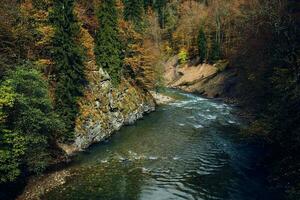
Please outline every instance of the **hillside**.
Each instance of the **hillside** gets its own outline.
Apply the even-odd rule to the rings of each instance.
[[[187,92],[200,94],[210,98],[222,97],[224,98],[229,97],[234,98],[236,94],[237,80],[236,73],[233,69],[229,70],[225,68],[229,65],[226,61],[221,61],[213,65],[211,64],[203,64],[193,65],[193,63],[182,65],[178,64],[178,60],[175,56],[165,63],[164,77],[165,83],[167,87],[179,89]]]
[[[18,195],[14,190],[21,192],[29,179],[51,171],[61,165],[66,164],[83,151],[88,151],[92,144],[99,143],[99,149],[111,139],[133,145],[125,148],[121,145],[122,151],[108,156],[121,158],[115,163],[126,163],[122,166],[114,165],[113,176],[123,170],[126,174],[115,178],[128,177],[128,182],[135,179],[131,170],[138,173],[141,168],[142,177],[151,174],[143,164],[155,160],[164,168],[163,153],[160,159],[150,154],[148,162],[141,147],[150,152],[156,150],[168,153],[178,148],[175,133],[183,140],[206,133],[217,144],[220,151],[233,155],[218,142],[223,140],[237,148],[236,141],[210,134],[233,132],[250,143],[257,141],[257,149],[250,147],[255,153],[262,151],[265,157],[252,162],[258,166],[263,165],[268,173],[266,182],[288,200],[299,199],[300,111],[300,82],[299,51],[300,3],[294,0],[92,0],[1,0],[0,12],[0,199],[13,199]],[[136,126],[132,126],[133,137],[141,137],[141,143],[127,141],[126,129],[120,129],[127,125],[132,125],[148,113],[155,111],[158,105],[157,118],[151,115]],[[247,116],[245,125],[234,117],[235,108]],[[234,102],[235,106],[214,102],[213,97],[225,102]],[[170,155],[172,165],[181,158],[176,155]],[[82,176],[82,180],[90,190],[88,176]],[[115,142],[108,144],[108,149],[118,149]],[[134,165],[139,167],[127,171],[122,167]],[[210,140],[205,143],[198,142],[201,147],[210,146]],[[136,156],[132,148],[136,148],[142,155]],[[101,160],[102,167],[110,161]],[[79,186],[68,183],[71,189]],[[208,191],[217,193],[223,198],[220,191]],[[259,184],[265,182],[258,176]],[[124,138],[118,134],[124,130]],[[198,183],[198,175],[192,174]],[[61,195],[54,192],[55,199]],[[166,126],[174,131],[165,131]],[[238,152],[238,156],[244,156],[243,152]],[[223,188],[226,194],[229,188]],[[194,152],[189,154],[197,157]],[[111,183],[112,187],[119,184]],[[234,166],[240,163],[230,163]],[[180,119],[189,121],[184,123]]]

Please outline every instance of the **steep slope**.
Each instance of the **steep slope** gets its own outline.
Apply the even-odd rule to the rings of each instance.
[[[85,96],[79,101],[80,109],[80,113],[76,121],[75,135],[75,139],[74,143],[70,145],[63,144],[59,145],[69,154],[86,148],[96,142],[102,141],[109,137],[115,131],[119,130],[124,125],[130,124],[134,123],[137,119],[141,118],[144,114],[155,110],[155,102],[151,94],[147,91],[138,87],[135,82],[135,81],[129,78],[123,78],[118,86],[113,86],[110,76],[103,69],[98,67],[96,64],[94,52],[94,39],[85,28],[81,28],[80,40],[87,50],[87,59],[85,63],[85,71],[88,84],[85,90]]]
[[[199,65],[193,63],[181,65],[177,64],[179,63],[176,56],[167,61],[165,64],[164,75],[165,83],[167,87],[180,89],[188,92],[197,93],[204,95],[211,98],[215,97],[234,96],[234,89],[236,82],[236,78],[235,74],[233,70],[227,69],[227,62],[225,61],[217,63],[213,65],[207,64],[197,64]]]
[[[95,9],[92,2],[76,2],[74,10],[80,26],[80,32],[76,38],[76,42],[84,47],[85,51],[85,60],[84,65],[85,77],[87,84],[84,89],[84,96],[80,98],[78,102],[79,106],[79,112],[76,119],[74,139],[73,143],[69,144],[60,143],[59,146],[68,154],[85,149],[93,143],[102,141],[110,136],[113,132],[118,130],[124,125],[131,124],[136,120],[142,117],[144,113],[150,112],[155,109],[155,102],[151,94],[146,90],[140,88],[132,78],[124,75],[119,86],[113,85],[111,78],[106,71],[96,65],[94,33],[98,26],[98,22],[95,13]],[[22,9],[27,15],[32,17],[35,23],[34,27],[39,35],[35,43],[36,52],[42,52],[36,55],[34,59],[39,67],[43,69],[45,76],[49,79],[52,98],[55,99],[54,93],[56,85],[55,80],[51,79],[55,65],[52,58],[48,53],[44,55],[42,49],[52,49],[52,41],[55,33],[55,29],[49,21],[49,15],[53,5],[49,2],[43,6],[39,1],[38,7],[33,5],[32,0],[28,0],[22,3]]]

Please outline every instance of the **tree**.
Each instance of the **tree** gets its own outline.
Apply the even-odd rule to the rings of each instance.
[[[44,170],[48,164],[51,158],[50,156],[49,143],[63,129],[63,125],[53,110],[46,82],[42,78],[41,74],[27,66],[24,68],[18,68],[14,71],[10,72],[0,86],[0,172],[0,183],[13,181],[25,170],[31,172],[38,173]]]
[[[78,111],[78,106],[77,101],[79,97],[83,95],[83,89],[86,82],[84,72],[84,55],[82,46],[77,43],[76,39],[80,29],[78,22],[73,12],[74,8],[74,0],[53,0],[53,10],[50,15],[50,21],[55,29],[55,34],[53,40],[53,46],[51,51],[52,55],[51,56],[55,64],[56,87],[55,90],[55,108],[65,123],[68,130],[62,139],[65,141],[72,141],[74,133],[75,121]]]
[[[180,64],[186,64],[187,63],[188,55],[187,50],[183,48],[182,48],[179,53],[178,55],[178,59]]]
[[[96,34],[95,49],[96,61],[99,67],[102,67],[106,71],[107,71],[111,78],[114,85],[117,85],[120,81],[121,77],[122,65],[122,48],[119,38],[118,18],[115,4],[115,0],[103,0],[98,11],[99,28]]]
[[[211,47],[209,57],[210,62],[214,63],[215,62],[219,60],[220,58],[220,53],[221,55],[220,49],[220,45],[215,38],[214,40],[213,38]]]
[[[31,52],[33,47],[33,41],[34,37],[33,33],[32,24],[31,25],[29,17],[24,14],[21,9],[19,1],[15,0],[2,0],[0,8],[0,19],[1,17],[0,24],[0,79],[4,75],[6,70],[13,68],[15,63],[20,63],[28,57],[29,52]]]
[[[153,7],[154,1],[155,0],[143,0],[144,4],[144,8],[146,11],[149,7]]]
[[[166,27],[165,26],[165,10],[167,2],[167,0],[156,0],[154,4],[155,9],[158,14],[159,21],[161,29],[162,28]]]
[[[205,63],[204,62],[206,58],[207,52],[207,42],[205,34],[204,29],[202,26],[199,31],[198,38],[198,49],[200,61],[201,63]]]
[[[19,161],[20,157],[24,154],[24,140],[21,136],[18,144],[14,144],[18,141],[15,139],[18,135],[11,133],[7,126],[7,119],[8,115],[7,110],[12,108],[14,104],[16,98],[16,94],[11,86],[2,84],[0,86],[0,172],[1,176],[0,179],[0,183],[12,181],[16,179],[21,173],[19,167],[20,163]]]
[[[143,1],[141,0],[124,0],[124,19],[127,21],[131,21],[138,27],[141,25],[143,13]]]
[[[295,24],[299,23],[298,16],[298,11],[290,8],[295,8],[294,1],[275,1],[271,3],[267,1],[259,1],[247,7],[243,12],[244,17],[235,22],[239,29],[237,35],[239,39],[237,43],[238,51],[236,51],[232,64],[238,70],[239,76],[239,99],[246,107],[251,109],[256,119],[249,126],[248,131],[250,134],[261,135],[266,138],[271,147],[271,153],[268,158],[268,167],[272,168],[272,179],[275,180],[272,184],[276,184],[289,193],[290,199],[299,199],[300,189],[299,178],[300,124],[300,95],[299,38],[300,28]]]

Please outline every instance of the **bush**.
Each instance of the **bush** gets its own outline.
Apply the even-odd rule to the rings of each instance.
[[[47,85],[40,73],[33,69],[19,68],[16,71],[10,72],[5,78],[0,87],[0,171],[1,177],[0,182],[14,181],[24,170],[35,173],[38,173],[44,170],[48,164],[51,158],[48,147],[49,142],[58,135],[63,128],[63,125],[54,112],[49,95]]]
[[[187,49],[182,48],[179,53],[178,56],[179,62],[180,64],[184,64],[187,63],[188,55],[187,51],[185,50]]]

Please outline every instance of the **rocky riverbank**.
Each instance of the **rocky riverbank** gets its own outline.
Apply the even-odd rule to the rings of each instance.
[[[132,124],[137,120],[143,117],[144,114],[155,110],[155,100],[149,92],[137,87],[134,83],[124,79],[116,89],[112,84],[108,76],[101,68],[99,71],[95,71],[92,75],[93,79],[89,81],[89,86],[86,91],[85,97],[80,102],[81,112],[76,122],[75,139],[74,143],[70,145],[63,144],[59,145],[63,148],[68,155],[83,150],[88,147],[93,143],[100,142],[111,136],[114,132],[119,130],[122,126]]]
[[[137,86],[134,80],[124,77],[119,85],[113,85],[110,76],[101,68],[96,65],[95,56],[93,51],[94,47],[93,37],[86,30],[81,29],[81,39],[88,42],[82,42],[87,49],[88,55],[85,65],[85,73],[88,84],[85,89],[84,97],[81,98],[78,103],[80,108],[80,111],[77,117],[73,144],[57,144],[65,153],[67,155],[62,157],[72,158],[69,156],[76,154],[76,152],[84,150],[94,143],[103,141],[111,136],[115,132],[119,130],[123,126],[132,124],[137,120],[141,118],[146,114],[155,110],[156,102],[152,95],[147,91]],[[29,182],[26,187],[23,193],[18,199],[39,199],[39,196],[61,184],[63,184],[66,178],[70,175],[68,171],[50,172],[41,176],[29,178]],[[63,159],[56,162],[64,162],[66,159]]]
[[[63,170],[61,171],[56,172],[49,174],[45,174],[41,176],[37,177],[32,177],[29,181],[25,188],[23,193],[18,197],[17,196],[17,200],[40,200],[42,195],[61,185],[65,183],[67,177],[71,176],[70,172],[67,170]]]
[[[88,83],[84,96],[79,102],[80,112],[76,120],[75,135],[75,139],[73,144],[60,144],[60,147],[69,155],[85,149],[94,143],[100,142],[111,136],[114,132],[119,130],[122,126],[134,123],[138,119],[142,118],[144,114],[155,110],[155,100],[149,92],[137,86],[134,80],[127,77],[124,77],[119,85],[113,85],[110,77],[104,70],[96,65],[96,61],[94,53],[94,43],[92,37],[86,30],[82,29],[82,40],[90,42],[85,42],[88,53],[88,59],[85,63],[85,72]]]
[[[110,136],[115,131],[119,129],[124,125],[133,123],[140,118],[146,113],[153,111],[155,108],[155,103],[158,105],[170,103],[175,100],[173,98],[157,92],[153,91],[149,93],[144,91],[142,93],[138,88],[127,85],[127,87],[124,87],[125,90],[118,90],[123,94],[118,96],[101,93],[104,98],[108,98],[108,99],[111,104],[106,106],[112,106],[114,101],[120,101],[124,98],[130,98],[136,106],[128,105],[131,102],[127,102],[127,106],[128,109],[126,113],[124,109],[120,109],[114,110],[119,114],[111,114],[114,112],[107,113],[112,121],[111,122],[103,121],[102,118],[97,118],[97,115],[91,115],[90,114],[91,118],[85,118],[87,123],[88,120],[93,120],[99,119],[98,125],[100,126],[108,125],[109,129],[96,131],[97,130],[96,125],[94,129],[90,130],[86,126],[83,130],[82,134],[85,133],[85,135],[77,137],[77,140],[86,140],[86,146],[82,146],[75,142],[74,144],[70,145],[61,144],[61,147],[69,154],[73,154],[78,151],[83,149],[89,145],[93,143],[101,141]],[[23,192],[16,200],[26,200],[28,199],[37,200],[41,199],[41,196],[46,193],[59,186],[64,184],[67,178],[73,175],[67,170],[63,170],[55,172],[36,177],[31,177],[28,183]],[[136,105],[138,100],[141,100],[140,104]],[[114,96],[119,98],[113,99]],[[100,105],[99,107],[95,109],[100,109]],[[112,90],[110,90],[113,94]],[[87,104],[86,99],[85,102]],[[132,92],[135,91],[136,93]],[[140,94],[137,96],[135,95]]]
[[[150,91],[151,94],[155,100],[156,104],[158,105],[162,105],[167,104],[171,102],[175,101],[175,99],[169,96],[167,96],[161,93],[154,91]]]
[[[151,93],[137,87],[134,83],[127,80],[122,80],[121,84],[117,87],[113,86],[107,73],[100,69],[99,71],[89,72],[90,78],[89,85],[86,90],[85,97],[80,100],[80,114],[77,119],[75,133],[75,140],[73,144],[60,144],[60,147],[65,151],[67,155],[72,155],[79,151],[82,151],[94,143],[100,142],[110,137],[115,132],[119,130],[122,126],[132,124],[137,120],[143,117],[144,114],[154,111],[156,103],[154,98]],[[37,200],[45,193],[65,183],[67,177],[72,176],[68,170],[60,170],[62,171],[53,172],[35,177],[31,177],[22,194],[16,199],[21,200],[30,199]]]
[[[164,77],[167,87],[179,89],[187,92],[200,94],[210,98],[234,96],[235,89],[236,83],[236,76],[235,72],[228,67],[228,61],[220,61],[214,65],[208,64],[196,64],[199,62],[196,61],[185,64],[179,64],[178,58],[176,56],[169,59],[165,64],[164,73]]]

